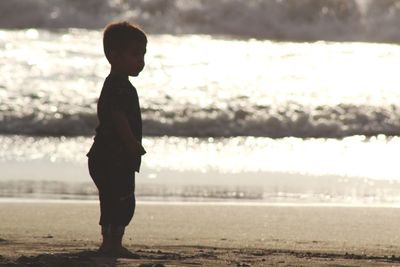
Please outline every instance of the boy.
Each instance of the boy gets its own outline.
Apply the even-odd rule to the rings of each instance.
[[[147,38],[143,31],[127,22],[109,24],[104,31],[103,39],[104,53],[111,66],[110,73],[104,83],[97,106],[97,113],[99,122],[93,144],[87,155],[89,172],[99,191],[100,209],[101,213],[100,222],[103,240],[98,252],[119,256],[130,254],[128,250],[122,246],[122,240],[125,228],[132,219],[135,209],[135,171],[139,172],[141,161],[141,156],[146,153],[141,144],[142,134],[142,124],[140,108],[136,90],[129,81],[128,76],[138,76],[144,67],[144,56],[146,52]]]

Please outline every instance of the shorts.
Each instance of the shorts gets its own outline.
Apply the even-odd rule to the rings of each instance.
[[[100,212],[101,212],[99,224],[103,226],[113,225],[122,226],[128,225],[132,219],[135,211],[136,202],[135,197],[135,172],[131,169],[117,162],[114,162],[100,156],[92,155],[88,159],[88,164],[89,172],[99,192],[100,208]]]

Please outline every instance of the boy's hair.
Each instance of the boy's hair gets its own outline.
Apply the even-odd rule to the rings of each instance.
[[[111,52],[115,51],[119,52],[123,51],[130,45],[134,42],[141,44],[147,44],[147,38],[144,32],[137,26],[125,21],[121,22],[108,24],[104,30],[103,39],[103,45],[105,56],[110,63],[110,56]]]

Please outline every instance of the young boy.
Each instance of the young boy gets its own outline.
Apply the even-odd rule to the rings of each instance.
[[[104,83],[97,106],[97,113],[99,122],[93,144],[87,155],[89,172],[99,191],[100,209],[101,213],[100,222],[103,241],[99,249],[100,252],[118,256],[131,253],[121,245],[125,227],[131,222],[135,209],[135,171],[139,172],[141,161],[141,156],[146,153],[141,144],[142,134],[142,124],[140,108],[136,90],[129,81],[128,76],[138,76],[144,67],[144,56],[146,52],[147,38],[143,31],[128,22],[121,22],[108,25],[104,31],[103,42],[105,55],[111,66],[110,73]]]

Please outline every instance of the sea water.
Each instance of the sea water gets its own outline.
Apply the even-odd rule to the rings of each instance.
[[[234,25],[225,28],[215,17],[222,10],[244,7],[255,16],[260,8],[269,5],[287,13],[291,10],[286,1],[254,1],[254,7],[241,1],[218,2],[213,10],[207,2],[193,1],[187,6],[178,1],[169,1],[185,15],[214,10],[207,24],[196,22],[184,24],[171,15],[174,9],[151,1],[136,1],[143,10],[152,9],[144,2],[153,3],[160,17],[177,27],[162,25],[158,28],[129,7],[125,7],[124,16],[134,16],[151,30],[146,57],[146,67],[139,77],[130,79],[138,90],[141,103],[146,151],[141,172],[137,177],[137,195],[145,199],[232,199],[277,202],[360,202],[398,203],[400,174],[397,168],[396,155],[400,147],[399,78],[396,67],[400,59],[400,46],[395,44],[363,42],[359,41],[397,39],[395,33],[387,30],[385,36],[370,37],[369,29],[379,22],[380,17],[360,4],[347,6],[348,16],[337,21],[359,27],[364,22],[364,32],[349,42],[350,34],[331,29],[338,24],[325,24],[327,19],[334,20],[328,11],[339,12],[340,1],[331,1],[325,6],[301,7],[313,14],[313,8],[327,13],[318,17],[318,27],[304,24],[313,35],[291,36],[296,18],[286,21],[286,28],[279,29],[287,36],[277,40],[261,27],[256,34]],[[39,7],[34,17],[21,17],[22,29],[10,29],[1,19],[0,42],[0,103],[0,196],[96,199],[96,192],[87,171],[85,154],[90,147],[97,122],[96,103],[104,80],[109,70],[101,45],[100,17],[85,13],[81,20],[71,20],[66,5],[72,10],[78,4],[27,1],[15,5],[22,9],[28,4],[55,9],[52,16],[44,18],[43,25],[38,25]],[[123,8],[119,2],[106,1],[107,6],[98,6],[97,13]],[[308,40],[288,42],[287,38]],[[318,36],[331,41],[317,41]],[[389,18],[395,22],[397,12]],[[370,1],[370,6],[378,5],[376,1]],[[277,15],[275,23],[284,18]]]

